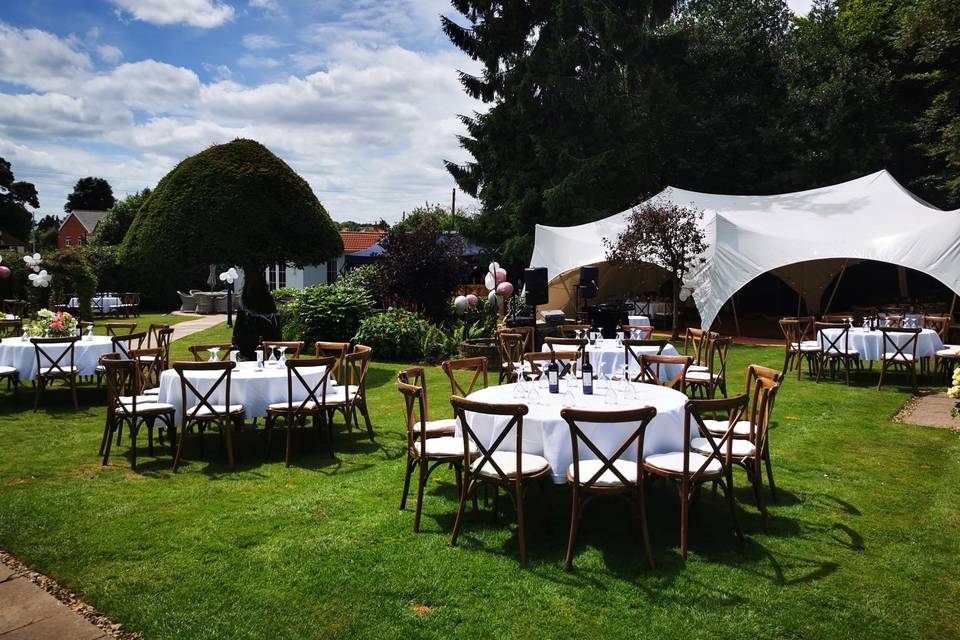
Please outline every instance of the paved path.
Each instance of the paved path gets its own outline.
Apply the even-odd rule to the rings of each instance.
[[[51,639],[92,640],[110,638],[105,632],[34,584],[27,577],[14,577],[14,570],[0,562],[0,637],[4,640],[42,640]]]
[[[213,315],[196,316],[196,320],[190,320],[178,323],[172,325],[174,332],[172,336],[173,341],[226,322],[227,316],[224,314],[215,314]]]
[[[951,418],[951,411],[957,404],[957,400],[948,398],[945,393],[939,393],[919,397],[910,405],[909,410],[899,417],[899,421],[907,424],[932,427],[956,429],[960,427],[960,419]]]

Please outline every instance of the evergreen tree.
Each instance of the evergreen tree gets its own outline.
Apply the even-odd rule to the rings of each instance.
[[[78,180],[64,207],[64,211],[69,212],[76,210],[82,210],[105,211],[112,207],[116,201],[113,195],[112,188],[105,179],[96,177],[86,177]]]

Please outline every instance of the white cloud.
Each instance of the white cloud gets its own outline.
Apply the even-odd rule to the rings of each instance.
[[[282,10],[276,0],[249,0],[248,6],[253,9],[258,9],[268,14],[277,15],[282,15]]]
[[[281,60],[273,57],[265,56],[257,56],[249,54],[245,54],[236,59],[239,66],[250,68],[259,68],[268,69],[280,67],[283,64]]]
[[[264,34],[246,34],[242,40],[244,47],[251,50],[276,49],[286,45],[278,41],[272,36]]]
[[[792,12],[798,15],[807,15],[811,9],[813,4],[813,0],[787,0],[788,6]]]
[[[37,89],[50,89],[60,86],[63,80],[80,74],[92,68],[92,61],[87,53],[80,50],[75,42],[61,39],[54,35],[37,29],[21,29],[0,23],[0,80]]]
[[[96,49],[98,57],[104,62],[111,64],[117,64],[123,57],[123,52],[117,47],[110,45],[98,45]]]
[[[234,18],[234,7],[218,0],[110,0],[122,12],[131,15],[134,19],[161,26],[181,23],[200,28],[213,28],[218,27]]]
[[[104,105],[82,97],[78,98],[54,92],[42,94],[22,94],[18,95],[0,94],[0,126],[8,137],[29,138],[56,136],[69,136],[86,137],[100,133],[109,128],[133,126],[133,118],[127,110],[109,104]]]
[[[120,65],[107,74],[98,76],[84,83],[80,90],[102,101],[113,101],[126,106],[155,112],[187,106],[199,94],[200,82],[196,74],[191,70],[148,59],[143,61]]]

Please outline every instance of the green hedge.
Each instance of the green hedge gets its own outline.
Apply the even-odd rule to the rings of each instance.
[[[374,357],[378,360],[395,361],[420,361],[423,357],[424,340],[431,328],[429,324],[421,314],[401,309],[391,308],[383,313],[369,317],[362,322],[356,334],[356,341],[373,348]]]
[[[284,338],[291,340],[303,340],[308,346],[317,341],[350,341],[357,332],[363,320],[374,312],[374,301],[365,289],[350,286],[336,285],[316,285],[299,291],[289,290],[282,292],[282,296],[292,295],[292,300],[279,306]]]

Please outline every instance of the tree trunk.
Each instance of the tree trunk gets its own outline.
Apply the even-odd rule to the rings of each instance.
[[[255,265],[244,265],[244,286],[240,305],[236,311],[233,334],[233,342],[243,357],[253,359],[255,350],[260,348],[260,343],[265,340],[280,340],[282,335],[279,316],[274,299],[267,286],[262,267]]]
[[[682,284],[680,278],[675,275],[673,277],[672,329],[672,339],[675,340],[679,338],[679,293]]]

